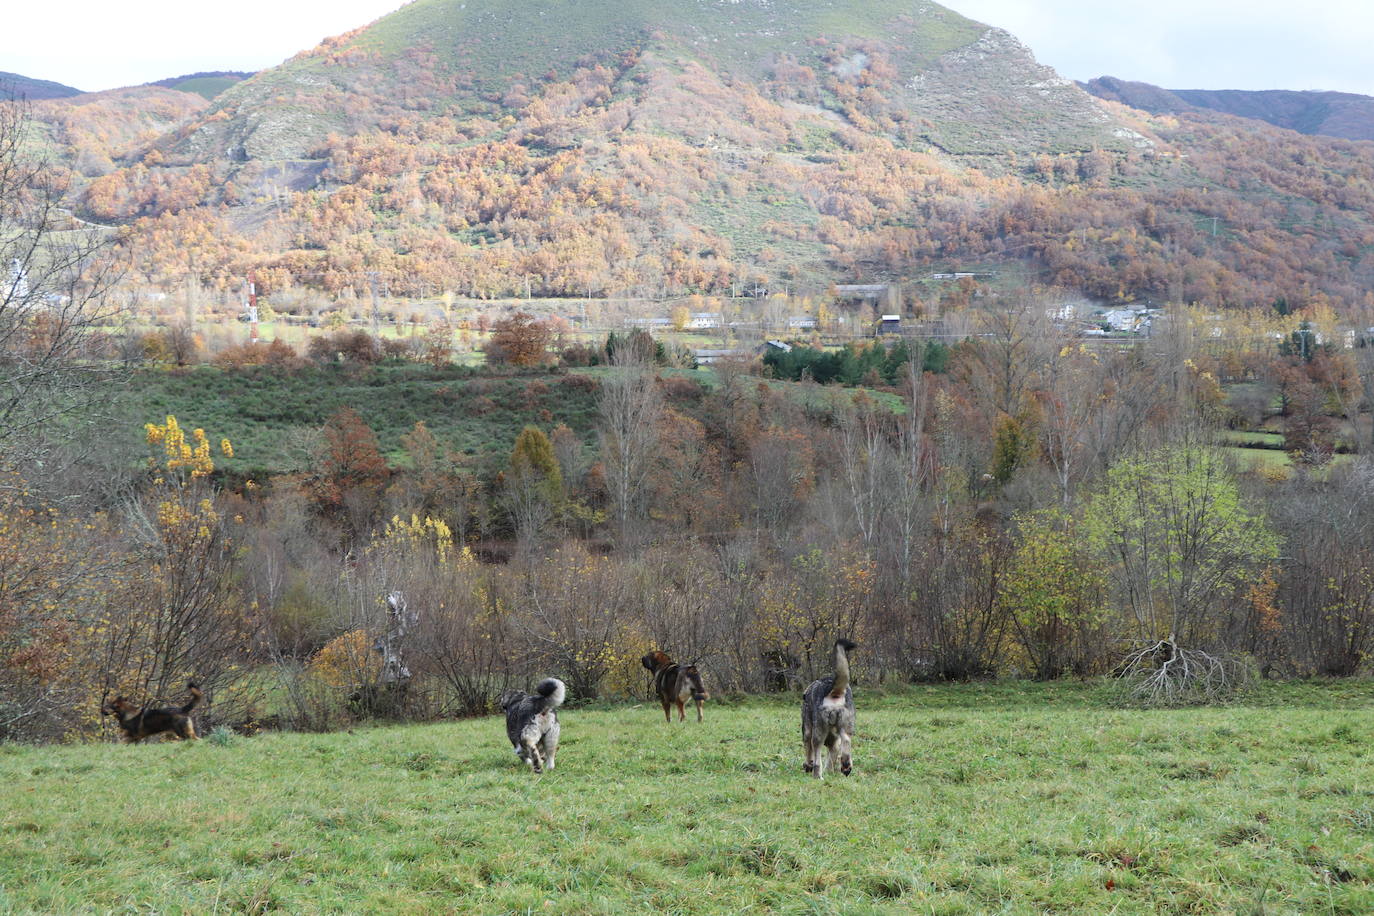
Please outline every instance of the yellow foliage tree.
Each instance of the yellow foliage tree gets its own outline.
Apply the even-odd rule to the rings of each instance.
[[[372,647],[372,640],[364,629],[354,629],[340,635],[329,642],[314,655],[308,666],[310,673],[329,686],[349,690],[374,682],[380,672],[380,658]]]

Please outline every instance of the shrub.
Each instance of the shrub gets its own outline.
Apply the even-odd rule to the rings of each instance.
[[[308,357],[321,363],[341,362],[362,365],[372,365],[380,361],[383,355],[380,343],[364,331],[339,330],[332,333],[320,335],[312,338],[307,349]]]

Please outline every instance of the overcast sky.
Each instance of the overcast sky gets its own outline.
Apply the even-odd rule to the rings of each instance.
[[[1074,80],[1108,75],[1180,89],[1337,89],[1374,95],[1374,0],[1078,0],[952,0],[946,4],[972,18],[1007,29],[1027,43],[1041,60]],[[166,0],[20,0],[9,5],[0,35],[0,70],[68,84],[88,91],[139,84],[199,70],[254,70],[273,65],[329,36],[363,25],[400,6],[399,0],[239,0],[229,5]]]
[[[1086,80],[1104,74],[1176,89],[1330,89],[1374,95],[1374,0],[1074,0],[954,0],[945,4],[970,17],[1011,31],[1035,51],[1037,58],[1071,79]]]

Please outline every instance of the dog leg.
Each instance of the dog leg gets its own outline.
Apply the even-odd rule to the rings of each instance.
[[[685,715],[684,702],[681,697],[675,699],[679,714],[679,722],[685,721]]]
[[[704,721],[703,710],[704,701],[698,698],[694,700],[697,714],[697,720],[699,723]]]
[[[556,756],[557,746],[546,741],[545,743],[544,752],[546,763],[546,769],[551,772],[555,769],[556,761]]]
[[[808,740],[807,745],[807,763],[806,770],[818,779],[823,779],[824,766],[822,761],[821,748],[820,744],[812,740]]]
[[[671,702],[667,700],[662,700],[663,709],[665,716],[665,722],[671,723]]]
[[[530,742],[527,746],[528,760],[534,773],[541,773],[543,769],[543,761],[542,756],[536,743]]]
[[[851,752],[852,744],[852,736],[847,732],[843,732],[838,743],[840,772],[847,777],[852,773],[852,756]]]

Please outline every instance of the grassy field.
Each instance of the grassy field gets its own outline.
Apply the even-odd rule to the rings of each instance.
[[[1280,432],[1272,432],[1248,430],[1225,430],[1222,434],[1222,440],[1233,447],[1242,448],[1283,450],[1285,442],[1285,436]]]
[[[529,423],[547,431],[566,423],[589,447],[595,444],[596,392],[575,377],[604,378],[610,370],[600,367],[567,372],[494,375],[460,366],[437,370],[418,365],[385,365],[356,371],[330,366],[283,374],[263,369],[227,370],[207,366],[181,371],[150,370],[134,374],[120,403],[119,450],[132,456],[143,455],[143,424],[175,415],[184,428],[203,427],[213,438],[228,437],[234,445],[235,458],[216,462],[231,472],[251,476],[294,472],[306,467],[319,430],[333,413],[345,405],[356,409],[377,435],[380,449],[392,464],[405,464],[401,437],[422,420],[443,445],[466,456],[476,469],[503,467],[518,433]],[[749,394],[759,382],[795,402],[822,408],[855,396],[859,389],[810,385],[774,380],[749,379]],[[712,369],[664,369],[662,375],[690,378],[709,388],[717,383]],[[871,399],[893,411],[904,410],[902,399],[890,393],[863,389]]]
[[[1374,691],[1369,683],[1265,686],[1244,705],[1204,710],[1135,711],[1110,708],[1096,687],[1003,685],[914,688],[886,694],[860,688],[854,776],[817,782],[802,775],[795,700],[711,701],[706,722],[665,725],[649,705],[566,709],[557,771],[537,777],[521,769],[496,718],[321,735],[275,734],[139,746],[0,747],[0,909],[6,912],[809,913],[1374,913]]]
[[[200,77],[181,81],[172,87],[179,91],[199,94],[208,101],[212,99],[239,81],[238,79],[231,77]]]
[[[471,457],[476,464],[505,461],[521,428],[532,423],[548,431],[563,422],[590,443],[596,411],[593,392],[567,383],[563,377],[544,374],[508,376],[475,375],[462,367],[440,370],[415,365],[387,366],[352,371],[336,367],[310,368],[293,374],[263,370],[228,371],[206,366],[182,372],[149,371],[136,374],[130,384],[121,427],[125,449],[141,455],[142,425],[174,414],[185,428],[203,427],[213,437],[227,437],[233,442],[236,458],[218,463],[237,473],[260,475],[301,470],[309,456],[311,437],[342,406],[355,408],[376,433],[381,450],[393,462],[402,456],[401,437],[422,419],[443,445]]]

